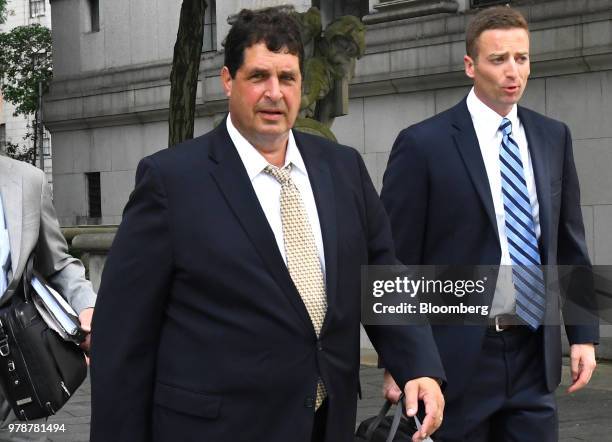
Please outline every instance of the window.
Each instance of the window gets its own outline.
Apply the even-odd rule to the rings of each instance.
[[[100,176],[100,172],[93,172],[89,173],[86,173],[87,180],[88,194],[88,199],[89,211],[88,216],[91,218],[101,218],[101,195]]]
[[[43,153],[46,157],[50,157],[51,155],[51,141],[49,132],[46,130],[44,130],[43,143]]]
[[[100,25],[99,4],[99,0],[88,0],[87,2],[89,10],[90,32],[100,32]]]
[[[203,44],[202,51],[205,52],[216,51],[217,47],[216,38],[216,6],[214,0],[208,0],[207,3],[208,5],[206,9],[204,19],[204,23]]]
[[[6,150],[6,125],[4,124],[0,124],[0,152],[5,152]]]
[[[494,5],[507,4],[511,2],[511,0],[471,0],[471,3],[473,8],[490,6]]]
[[[29,0],[30,16],[32,18],[34,18],[45,15],[45,0]]]

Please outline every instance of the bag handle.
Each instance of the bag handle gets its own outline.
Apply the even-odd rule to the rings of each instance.
[[[393,404],[391,401],[387,400],[383,405],[379,413],[373,421],[369,425],[365,433],[366,441],[370,442],[373,436],[375,431],[387,414]],[[397,432],[404,408],[403,404],[403,400],[405,396],[402,391],[394,415],[394,416],[386,442],[392,442]]]
[[[384,418],[387,414],[389,410],[392,405],[391,401],[387,400],[382,407],[379,413],[373,421],[371,422],[366,431],[365,434],[366,441],[370,442],[373,435],[375,431],[378,427]]]
[[[386,442],[392,442],[397,432],[399,425],[404,409],[404,404],[403,400],[405,396],[403,392],[401,393],[394,415],[394,416],[390,430]]]

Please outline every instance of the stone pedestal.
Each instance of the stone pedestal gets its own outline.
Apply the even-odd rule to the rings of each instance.
[[[98,291],[100,285],[101,277],[105,262],[109,251],[115,236],[115,232],[107,232],[105,233],[82,233],[75,236],[72,240],[71,249],[80,254],[88,269],[89,279],[93,285],[94,291]]]

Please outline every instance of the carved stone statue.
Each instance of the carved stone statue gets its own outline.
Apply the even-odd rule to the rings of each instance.
[[[295,125],[296,129],[330,138],[336,140],[330,129],[335,117],[348,114],[348,84],[354,73],[355,60],[363,55],[365,48],[365,25],[355,16],[345,16],[335,19],[322,31],[320,12],[314,7],[303,13],[295,13],[296,18],[300,24],[305,51],[303,91],[300,116]]]

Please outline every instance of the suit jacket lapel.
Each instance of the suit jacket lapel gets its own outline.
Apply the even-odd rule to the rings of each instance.
[[[454,108],[454,114],[453,125],[457,130],[453,135],[456,146],[461,156],[470,175],[471,179],[483,205],[485,211],[490,221],[499,243],[499,236],[493,201],[490,186],[476,133],[467,106],[465,99]]]
[[[19,176],[12,176],[11,171],[13,165],[9,162],[5,162],[0,159],[0,187],[2,191],[2,201],[4,209],[4,214],[9,236],[11,260],[11,268],[14,277],[18,267],[20,256],[20,252],[22,241],[22,226],[23,222],[22,217],[23,204],[22,197],[22,178]],[[8,163],[8,167],[4,166]]]
[[[321,228],[324,250],[326,277],[326,292],[328,304],[328,314],[334,304],[336,294],[338,255],[337,226],[335,195],[332,177],[329,165],[323,156],[319,145],[313,145],[312,141],[306,142],[303,136],[298,131],[293,131],[296,142],[307,169],[310,183],[313,191]],[[323,325],[324,329],[331,315],[327,314]]]
[[[269,225],[241,160],[227,131],[224,120],[215,130],[213,144],[208,158],[215,164],[210,172],[212,176],[238,220],[257,250],[261,258],[305,325],[314,333],[314,329],[306,309],[291,279],[285,263],[279,250],[273,233]]]
[[[547,252],[549,244],[551,206],[550,183],[549,158],[549,151],[550,147],[545,136],[541,132],[538,127],[532,119],[530,113],[518,106],[518,115],[523,125],[525,131],[536,184],[536,190],[539,206],[539,222],[541,231],[542,259],[543,264],[547,264]]]

